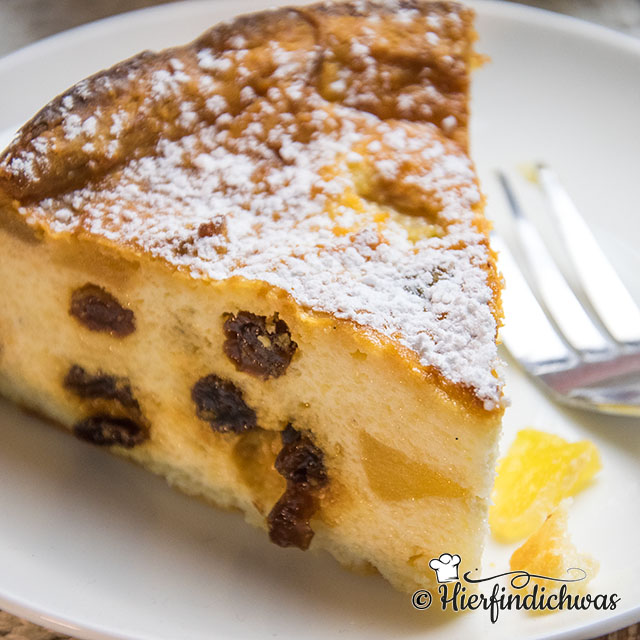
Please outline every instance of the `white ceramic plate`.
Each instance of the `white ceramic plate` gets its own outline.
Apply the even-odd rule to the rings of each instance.
[[[88,639],[120,638],[162,640],[223,638],[379,638],[411,636],[417,638],[589,638],[640,620],[640,594],[638,534],[640,527],[640,424],[635,420],[598,417],[562,409],[552,404],[511,365],[508,372],[508,390],[514,405],[506,412],[504,446],[518,429],[531,425],[575,439],[590,438],[598,444],[605,464],[598,481],[576,498],[571,509],[571,528],[578,547],[598,557],[602,569],[589,590],[594,593],[618,593],[622,599],[615,612],[572,612],[534,617],[506,611],[493,626],[485,612],[445,617],[433,611],[413,611],[408,596],[396,593],[380,579],[353,575],[343,570],[327,555],[283,550],[269,544],[264,534],[245,525],[239,515],[219,512],[169,489],[162,480],[86,445],[4,403],[0,403],[0,607],[52,628]],[[509,231],[492,170],[544,158],[557,169],[635,295],[640,299],[640,226],[638,184],[640,156],[640,42],[573,20],[503,2],[474,3],[478,10],[479,49],[492,57],[492,63],[476,74],[473,103],[473,151],[489,197],[490,211],[506,235]],[[0,130],[12,130],[68,85],[144,48],[158,48],[187,41],[216,21],[273,4],[273,0],[237,0],[233,2],[180,3],[113,18],[45,40],[0,60]],[[506,570],[511,549],[490,543],[485,556],[484,575]],[[533,187],[518,183],[529,206],[540,205]]]

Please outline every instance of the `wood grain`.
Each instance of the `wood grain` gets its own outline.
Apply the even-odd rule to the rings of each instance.
[[[595,640],[640,640],[640,624],[636,624],[631,626],[600,637]]]

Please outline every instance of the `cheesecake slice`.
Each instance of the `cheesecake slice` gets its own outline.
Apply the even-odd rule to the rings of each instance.
[[[272,10],[218,25],[187,46],[137,56],[76,84],[30,120],[0,157],[0,393],[63,425],[79,438],[136,461],[183,490],[226,508],[238,508],[280,547],[327,548],[340,562],[355,568],[375,568],[398,589],[429,588],[436,578],[428,563],[445,552],[461,556],[460,575],[479,566],[502,412],[501,382],[497,374],[496,332],[500,319],[500,286],[467,137],[469,72],[474,62],[472,11],[452,2],[357,1]]]

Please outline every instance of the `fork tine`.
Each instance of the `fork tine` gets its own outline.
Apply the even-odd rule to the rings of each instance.
[[[612,349],[611,343],[600,331],[589,316],[555,263],[536,228],[526,216],[505,174],[498,171],[498,176],[508,201],[528,267],[533,275],[537,290],[549,314],[569,345],[586,356],[609,354]]]
[[[504,276],[506,283],[502,298],[504,311],[507,322],[500,330],[501,339],[514,357],[533,375],[540,375],[560,369],[564,370],[577,363],[578,358],[560,338],[530,288],[506,244],[496,232],[491,231],[491,245],[497,251],[499,268]]]
[[[539,183],[548,199],[556,220],[562,232],[564,242],[567,247],[581,284],[590,302],[598,314],[601,322],[616,341],[625,344],[640,343],[640,309],[613,268],[600,248],[594,236],[556,174],[547,165],[539,164],[537,170]]]

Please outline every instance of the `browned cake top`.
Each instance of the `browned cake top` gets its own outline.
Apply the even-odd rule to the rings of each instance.
[[[291,293],[300,304],[372,327],[416,352],[424,366],[437,368],[448,380],[471,387],[489,409],[500,401],[499,382],[492,372],[496,361],[496,276],[484,233],[480,196],[472,164],[466,155],[468,78],[472,36],[472,12],[454,3],[409,1],[379,3],[356,1],[260,13],[217,26],[187,47],[141,55],[82,82],[52,102],[26,126],[0,158],[0,187],[28,222],[53,234],[88,233],[163,259],[199,278],[220,279],[235,276],[266,281]]]

